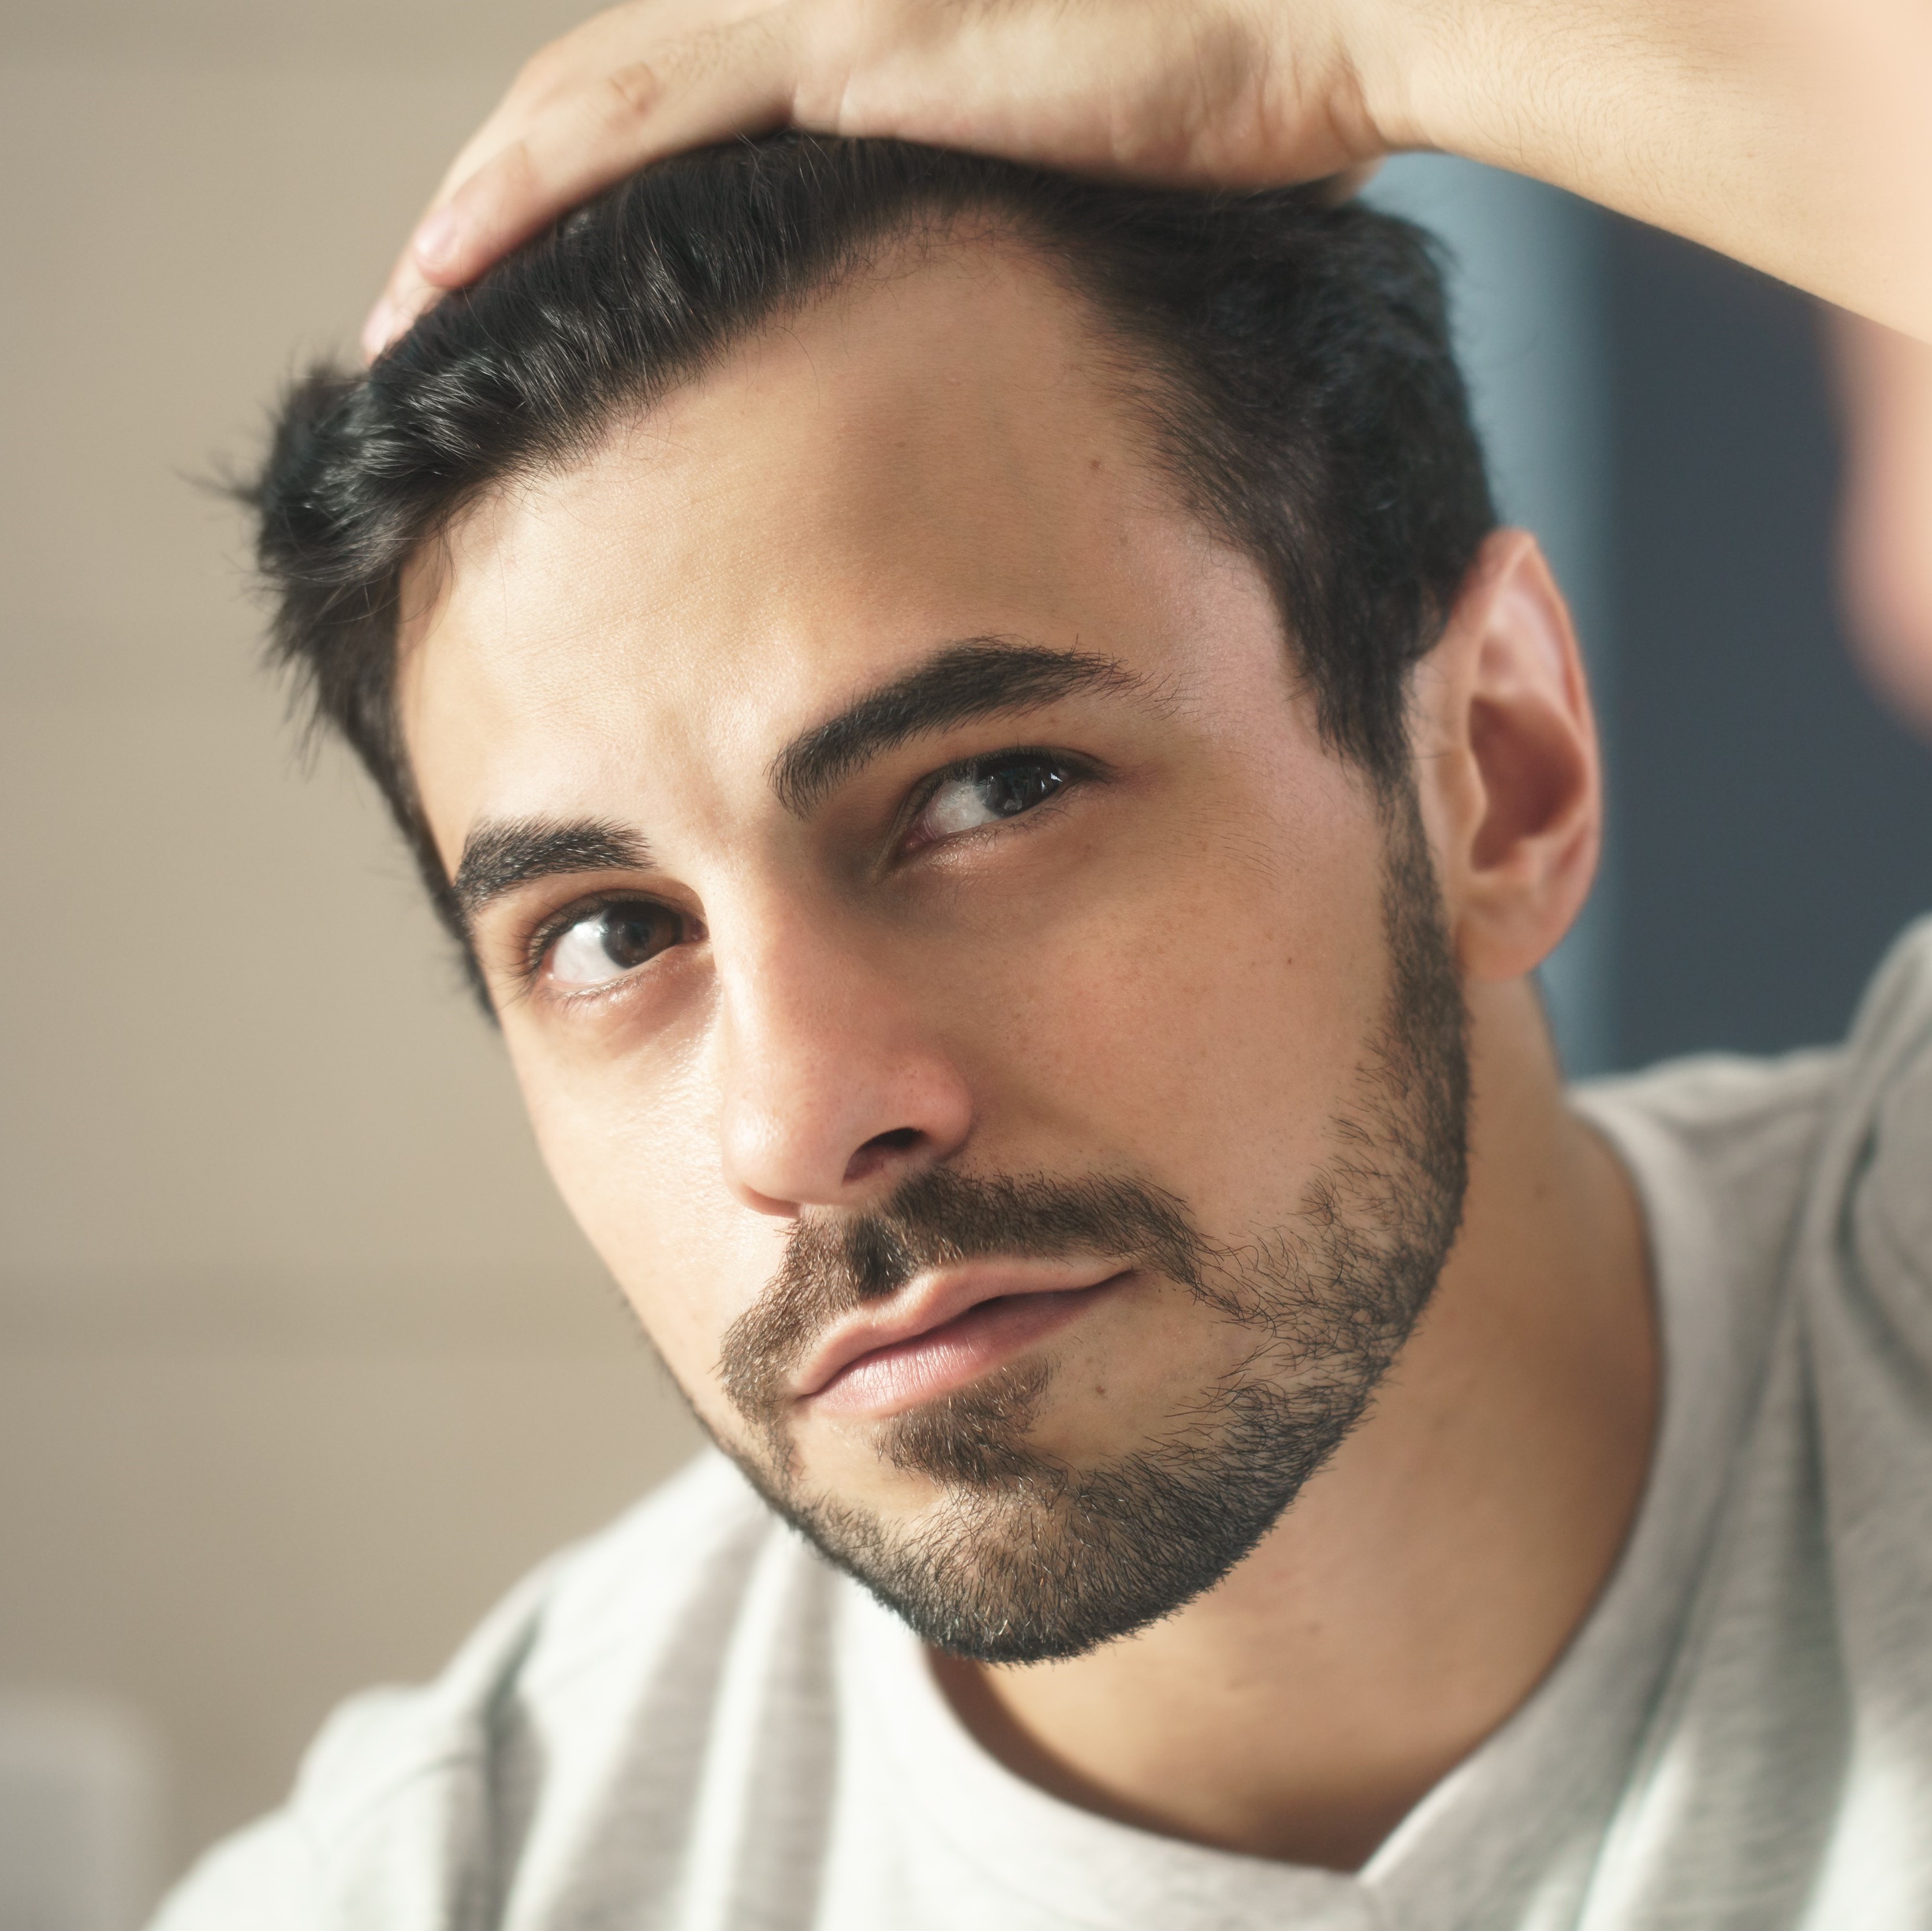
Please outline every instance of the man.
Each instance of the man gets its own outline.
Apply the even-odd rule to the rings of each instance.
[[[1303,194],[1228,200],[1104,188],[922,149],[786,141],[710,151],[644,175],[428,317],[364,378],[319,377],[292,400],[259,497],[282,642],[382,783],[499,1021],[557,1180],[724,1453],[531,1582],[430,1691],[353,1708],[319,1745],[290,1811],[216,1856],[169,1923],[934,1925],[1916,1924],[1932,1901],[1916,1805],[1926,1785],[1932,1285],[1919,1174],[1932,1138],[1932,958],[1903,948],[1845,1053],[1767,1069],[1693,1066],[1565,1105],[1528,979],[1588,890],[1600,811],[1589,707],[1563,606],[1529,540],[1492,524],[1426,256],[1398,223]]]

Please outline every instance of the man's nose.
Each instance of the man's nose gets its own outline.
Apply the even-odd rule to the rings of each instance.
[[[964,1076],[905,975],[868,951],[861,936],[803,919],[760,922],[756,936],[739,945],[713,928],[720,998],[713,1041],[722,1105],[722,1153],[726,1180],[740,1198],[763,1211],[789,1216],[808,1207],[855,1207],[878,1200],[910,1173],[952,1156],[967,1140],[973,1123],[972,1096]]]

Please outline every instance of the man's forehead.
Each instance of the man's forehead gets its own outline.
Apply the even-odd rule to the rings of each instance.
[[[810,308],[620,427],[578,462],[500,487],[450,532],[441,553],[420,571],[399,681],[404,721],[433,821],[440,795],[464,793],[496,811],[531,761],[578,768],[635,754],[639,730],[758,765],[846,696],[912,669],[944,640],[998,634],[1076,646],[1097,631],[1114,655],[1122,622],[1141,623],[1219,547],[1172,503],[1140,449],[1140,430],[1095,364],[1094,325],[1053,277],[1030,262],[938,252]]]

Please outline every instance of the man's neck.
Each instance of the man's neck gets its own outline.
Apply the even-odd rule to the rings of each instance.
[[[1534,995],[1522,985],[1474,991],[1470,1182],[1462,1230],[1432,1303],[1364,1420],[1253,1554],[1215,1590],[1151,1629],[1067,1663],[992,1669],[938,1659],[941,1685],[983,1745],[1021,1775],[1076,1804],[1157,1832],[1231,1849],[1345,1870],[1358,1868],[1420,1798],[1520,1705],[1550,1669],[1600,1594],[1634,1519],[1652,1448],[1659,1378],[1656,1330],[1641,1213],[1624,1169],[1595,1135],[1567,1110]]]

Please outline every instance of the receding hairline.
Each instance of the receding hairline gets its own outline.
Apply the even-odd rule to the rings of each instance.
[[[1168,499],[1214,542],[1242,550],[1241,540],[1189,486],[1184,466],[1166,445],[1160,412],[1163,406],[1205,407],[1188,395],[1186,376],[1149,334],[1133,330],[1078,274],[1078,245],[1060,241],[1028,212],[989,199],[958,207],[918,202],[904,208],[828,264],[825,272],[657,382],[640,378],[631,398],[616,401],[558,446],[531,451],[457,499],[424,532],[397,567],[394,637],[398,691],[405,661],[427,637],[454,580],[454,546],[478,520],[499,508],[518,490],[583,470],[694,389],[728,373],[734,362],[795,333],[806,316],[853,307],[914,274],[952,268],[982,279],[1010,268],[1057,292],[1096,352],[1088,373],[1126,433],[1126,446]]]
[[[1063,331],[1118,475],[1131,464],[1136,493],[1144,487],[1162,519],[1244,556],[1182,499],[1163,469],[1146,415],[1121,400],[1105,315],[1032,236],[990,209],[983,220],[932,220],[897,229],[854,264],[722,343],[718,351],[624,407],[610,411],[596,434],[539,460],[524,462],[478,489],[412,553],[399,573],[394,692],[400,759],[410,775],[426,832],[434,838],[416,780],[410,724],[422,718],[415,679],[463,568],[458,553],[479,523],[499,515],[514,518],[519,490],[539,493],[558,478],[591,476],[607,459],[620,470],[634,459],[638,439],[648,442],[652,418],[676,409],[680,399],[712,381],[728,384],[746,358],[795,340],[805,319],[875,301],[914,275],[961,275],[984,287],[1005,275],[1023,292],[1043,292],[1049,325]],[[1297,660],[1285,613],[1275,604],[1287,670]],[[921,338],[912,337],[915,366],[924,355]],[[454,860],[436,841],[446,875]],[[788,798],[800,785],[788,778],[780,786]],[[1098,356],[1084,352],[1089,341],[1101,346]],[[1090,652],[1070,653],[1090,667]]]

